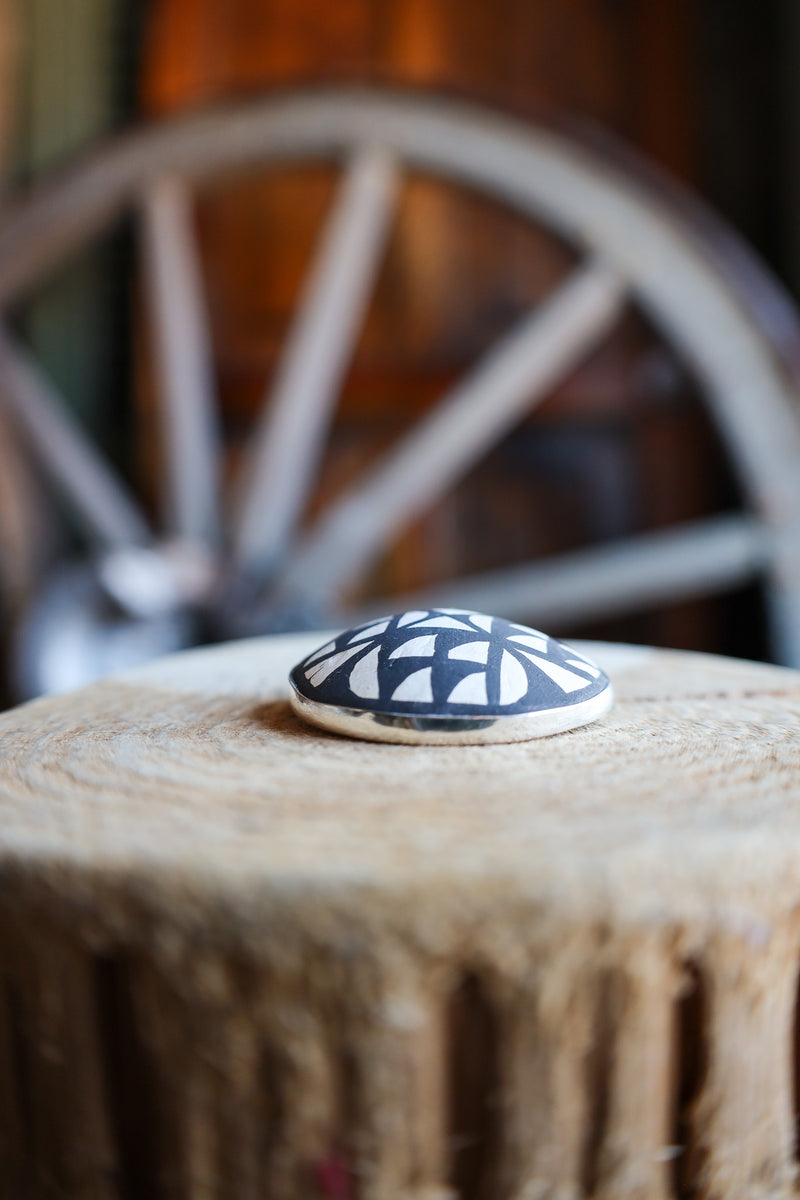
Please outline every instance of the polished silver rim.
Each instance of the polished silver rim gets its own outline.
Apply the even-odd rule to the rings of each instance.
[[[613,704],[613,689],[610,682],[602,692],[578,704],[508,716],[455,717],[418,716],[411,714],[389,714],[319,703],[303,695],[290,679],[290,703],[295,712],[304,720],[324,730],[362,739],[404,744],[461,745],[523,741],[569,731],[594,721],[609,711]]]

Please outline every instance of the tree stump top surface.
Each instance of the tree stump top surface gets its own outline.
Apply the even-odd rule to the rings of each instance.
[[[462,747],[415,747],[368,743],[329,735],[301,724],[287,706],[287,671],[325,635],[313,634],[262,639],[180,654],[71,694],[24,705],[0,717],[0,850],[5,863],[45,873],[147,879],[155,885],[221,890],[231,896],[405,889],[426,896],[498,890],[543,901],[651,916],[656,909],[685,917],[720,901],[750,908],[757,898],[794,902],[800,857],[800,672],[701,655],[601,644],[586,645],[615,683],[616,707],[603,721],[571,733],[514,745]]]

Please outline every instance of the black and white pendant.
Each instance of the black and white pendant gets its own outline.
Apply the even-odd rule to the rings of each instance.
[[[462,744],[517,741],[558,733],[589,723],[607,712],[614,700],[610,681],[600,668],[577,651],[535,629],[484,614],[447,608],[409,611],[381,618],[344,632],[301,661],[290,673],[292,707],[303,719],[330,731],[368,739],[407,743]]]

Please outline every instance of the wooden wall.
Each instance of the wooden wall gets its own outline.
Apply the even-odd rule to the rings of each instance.
[[[493,0],[244,0],[152,0],[144,33],[140,88],[142,107],[152,117],[279,87],[348,80],[450,91],[534,117],[544,108],[564,110],[615,132],[690,184],[698,182],[695,6],[688,0]],[[376,588],[403,588],[696,516],[723,504],[731,489],[702,410],[678,364],[640,317],[631,312],[605,346],[561,387],[536,416],[494,452],[450,498],[399,541],[371,583]],[[342,398],[338,422],[312,510],[344,483],[414,418],[526,308],[552,289],[573,260],[569,249],[484,200],[414,177],[406,190],[372,308]],[[262,400],[334,185],[328,171],[309,169],[242,181],[202,196],[198,212],[225,418],[232,460]],[[742,646],[719,604],[691,605],[590,631],[679,645],[757,653],[759,645]],[[141,455],[150,479],[157,474],[152,428],[145,421]]]

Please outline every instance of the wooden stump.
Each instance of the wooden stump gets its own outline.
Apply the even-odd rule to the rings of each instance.
[[[616,683],[618,706],[599,724],[539,742],[465,748],[407,747],[348,741],[301,726],[285,702],[287,669],[321,639],[316,635],[242,643],[181,655],[66,697],[37,701],[0,717],[0,1196],[132,1200],[289,1200],[319,1197],[360,1200],[570,1200],[574,1198],[789,1197],[795,1177],[795,1017],[800,926],[800,673],[695,655],[598,646],[589,649]]]

